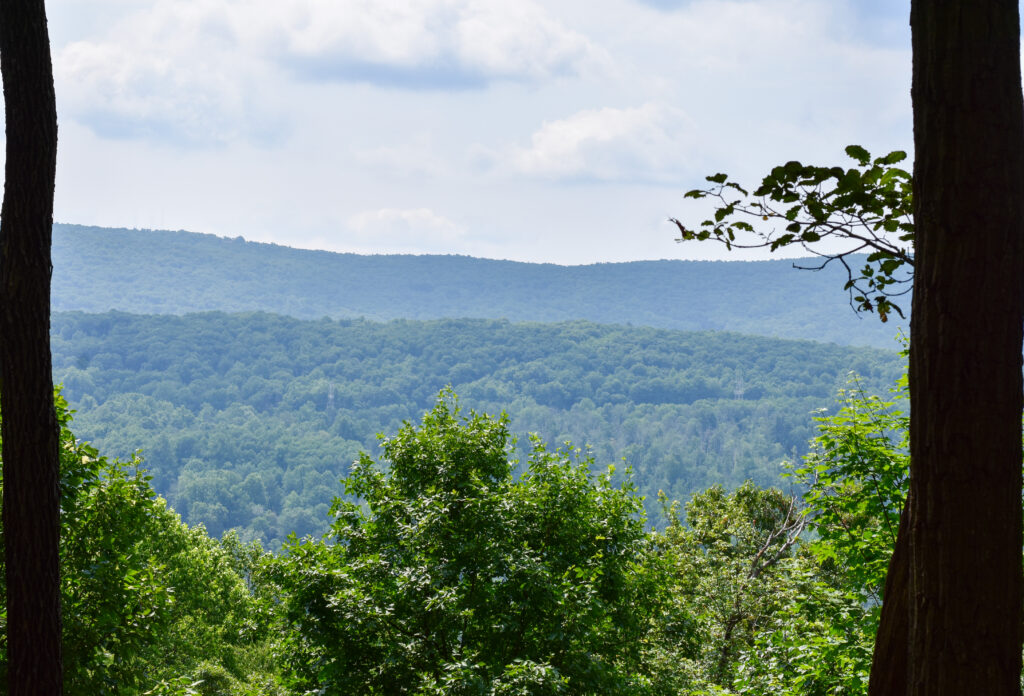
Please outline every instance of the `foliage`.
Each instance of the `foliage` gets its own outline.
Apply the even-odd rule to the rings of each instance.
[[[905,403],[907,379],[905,374],[893,390],[893,399],[887,400],[865,391],[857,378],[852,380],[848,389],[840,393],[844,404],[835,415],[819,417],[819,434],[812,442],[812,449],[800,465],[793,468],[793,478],[808,489],[805,499],[813,516],[818,539],[810,546],[821,562],[833,564],[844,585],[862,592],[862,600],[876,607],[881,604],[885,577],[895,543],[900,515],[906,499],[909,483],[909,416],[898,409],[898,402]]]
[[[714,200],[716,208],[712,219],[705,220],[694,230],[672,218],[680,234],[679,241],[711,239],[725,244],[727,248],[767,248],[771,251],[795,245],[824,260],[811,267],[818,271],[835,260],[844,267],[847,277],[845,285],[857,310],[876,311],[884,323],[891,312],[903,313],[891,298],[909,292],[913,260],[912,176],[897,166],[907,155],[899,150],[873,159],[864,148],[852,144],[845,151],[857,164],[851,168],[811,166],[792,161],[772,169],[752,194],[721,172],[705,178],[713,186],[686,192],[686,198]],[[850,262],[859,263],[863,252],[869,252],[860,271],[855,271]],[[775,223],[784,227],[765,230],[762,223]]]
[[[649,548],[640,501],[629,483],[614,487],[609,473],[593,479],[588,458],[566,450],[550,451],[534,439],[526,473],[514,477],[506,418],[495,419],[473,413],[463,417],[451,393],[444,394],[418,427],[406,423],[395,437],[383,440],[383,468],[364,453],[344,484],[362,503],[335,500],[331,531],[324,541],[292,539],[276,571],[291,632],[285,650],[297,687],[332,694],[595,694],[656,693],[657,675],[648,674],[641,660],[643,640],[663,598],[657,568],[648,568]]]
[[[730,493],[718,485],[694,496],[686,506],[686,525],[682,521],[676,504],[666,509],[670,522],[662,538],[662,553],[673,571],[672,600],[675,604],[675,614],[694,629],[690,644],[680,643],[677,652],[689,658],[690,689],[726,689],[732,685],[740,656],[751,647],[763,624],[782,608],[780,596],[790,577],[798,541],[806,523],[796,498],[775,489],[762,489],[748,482]],[[680,636],[686,632],[677,627],[666,634]]]
[[[717,485],[692,497],[684,511],[662,498],[669,520],[663,533],[647,530],[641,498],[627,476],[617,485],[611,471],[594,477],[592,457],[571,449],[551,449],[534,437],[523,471],[517,469],[506,416],[463,415],[450,389],[417,426],[406,423],[392,438],[382,438],[380,463],[363,454],[343,483],[350,498],[333,501],[330,533],[322,540],[292,538],[283,555],[274,558],[232,532],[217,542],[201,527],[186,527],[153,493],[137,458],[126,464],[108,460],[70,434],[66,404],[58,397],[62,426],[62,536],[67,694],[282,696],[289,693],[442,694],[800,695],[864,694],[887,557],[906,486],[905,416],[898,410],[902,382],[890,402],[872,396],[853,380],[836,415],[818,417],[819,434],[804,462],[790,467],[795,481],[807,491],[801,498],[747,482],[732,491]]]
[[[730,492],[718,485],[694,496],[685,507],[685,523],[677,506],[661,496],[670,522],[656,543],[657,552],[668,567],[668,601],[651,640],[659,649],[650,653],[649,660],[676,661],[677,693],[810,696],[865,693],[887,562],[894,542],[887,526],[896,522],[906,493],[906,417],[898,409],[905,380],[899,383],[890,402],[871,395],[853,378],[836,415],[818,417],[819,433],[803,462],[790,466],[791,476],[803,492],[799,497],[747,483]]]
[[[819,434],[802,463],[792,467],[792,478],[805,489],[806,514],[815,533],[806,549],[815,564],[792,578],[779,595],[786,609],[764,626],[752,649],[740,660],[737,684],[745,694],[861,694],[866,692],[886,573],[894,546],[899,519],[908,489],[908,417],[897,408],[906,392],[905,375],[893,390],[893,399],[887,400],[866,392],[857,379],[851,380],[850,387],[842,393],[843,406],[835,415],[819,417]]]
[[[263,314],[142,317],[113,313],[102,315],[63,314],[53,317],[54,373],[79,411],[75,428],[107,452],[125,457],[142,447],[155,487],[190,524],[204,523],[213,536],[238,527],[244,540],[257,539],[276,549],[289,532],[322,534],[330,501],[359,450],[374,446],[374,432],[395,432],[403,419],[418,418],[443,386],[451,384],[469,404],[492,413],[508,408],[514,433],[543,432],[549,448],[567,440],[593,444],[595,459],[633,466],[638,488],[652,500],[659,489],[680,500],[718,482],[733,488],[749,478],[763,486],[778,482],[778,461],[803,451],[814,430],[809,412],[829,404],[851,368],[864,375],[867,385],[888,385],[900,371],[895,353],[717,333],[688,333],[577,322],[550,326],[474,320],[424,322],[304,321]],[[517,456],[528,456],[525,436]]]
[[[857,593],[839,589],[823,579],[824,572],[804,556],[794,561],[784,583],[780,583],[775,597],[779,609],[762,623],[750,646],[739,655],[733,685],[736,692],[753,696],[792,696],[861,695],[866,693],[877,621],[871,622],[872,612],[859,602]]]
[[[106,694],[137,685],[140,653],[155,640],[165,625],[164,619],[173,603],[172,589],[157,579],[158,567],[149,552],[149,539],[158,532],[160,522],[156,502],[136,459],[126,464],[103,459],[92,446],[76,441],[67,428],[70,417],[66,402],[58,394],[55,399],[61,430],[61,548],[65,689],[67,694]]]
[[[232,551],[230,539],[227,545],[209,537],[202,526],[190,527],[181,524],[177,516],[168,512],[172,534],[161,534],[159,556],[163,564],[161,579],[175,589],[175,603],[167,618],[167,626],[158,639],[148,646],[147,656],[152,674],[167,678],[182,675],[200,683],[199,694],[219,693],[228,696],[243,696],[246,683],[267,683],[267,693],[273,693],[274,661],[270,644],[270,611],[251,591],[244,576],[238,572],[237,557]],[[211,675],[232,688],[214,692],[208,691]]]
[[[69,428],[71,415],[62,396],[54,396],[61,427],[61,567],[63,618],[64,688],[65,694],[137,694],[149,686],[159,690],[184,683],[178,678],[204,660],[227,664],[237,678],[260,677],[260,667],[270,676],[269,663],[254,665],[251,656],[266,637],[269,616],[259,625],[258,610],[241,577],[232,569],[228,548],[206,536],[204,528],[188,528],[153,492],[137,455],[125,463],[100,456],[94,446],[75,439]]]

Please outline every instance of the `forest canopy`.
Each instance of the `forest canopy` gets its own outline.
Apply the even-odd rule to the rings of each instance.
[[[329,503],[360,450],[375,451],[377,433],[389,434],[430,407],[441,388],[451,385],[469,407],[493,413],[508,411],[525,455],[528,431],[539,433],[552,448],[568,441],[591,449],[597,463],[632,466],[639,490],[653,502],[659,489],[680,500],[717,483],[732,487],[750,478],[762,486],[778,484],[781,460],[801,454],[813,432],[812,411],[829,407],[853,370],[873,389],[892,382],[902,369],[897,353],[711,332],[696,333],[573,322],[550,325],[481,320],[397,321],[333,320],[305,321],[266,314],[142,316],[114,312],[99,315],[56,313],[52,323],[55,376],[77,413],[77,433],[113,455],[126,457],[141,448],[155,487],[189,523],[205,523],[214,534],[239,526],[245,535],[276,547],[289,532],[323,532]]]

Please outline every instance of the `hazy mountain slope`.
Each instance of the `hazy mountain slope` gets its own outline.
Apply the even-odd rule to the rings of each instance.
[[[472,317],[545,322],[584,319],[589,321],[692,330],[717,329],[751,334],[893,348],[898,325],[855,315],[849,306],[839,268],[818,273],[794,270],[790,261],[744,262],[653,261],[566,267],[450,256],[365,256],[301,250],[185,232],[112,229],[57,224],[54,228],[53,309],[99,312],[115,309],[129,312],[178,314],[199,311],[266,311],[303,318],[362,317],[379,320]]]
[[[592,445],[599,465],[630,463],[642,491],[653,497],[660,488],[680,499],[715,483],[735,485],[750,477],[762,484],[779,484],[779,460],[803,449],[812,432],[812,410],[830,406],[851,369],[863,375],[869,388],[884,389],[898,377],[902,361],[894,352],[711,332],[687,332],[586,323],[522,324],[488,320],[399,321],[380,323],[358,320],[304,320],[266,314],[161,316],[59,313],[53,317],[54,369],[77,415],[75,434],[96,441],[104,452],[123,456],[142,447],[156,486],[190,522],[205,522],[214,534],[236,525],[265,540],[279,540],[290,531],[311,532],[324,527],[327,505],[359,449],[376,452],[376,432],[394,433],[402,419],[418,419],[445,385],[452,384],[468,407],[495,413],[507,409],[514,433],[537,432],[554,447],[566,440]]]

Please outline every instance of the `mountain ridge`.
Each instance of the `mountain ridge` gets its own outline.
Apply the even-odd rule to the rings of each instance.
[[[451,255],[366,255],[310,250],[183,231],[133,230],[54,224],[53,311],[103,312],[113,310],[144,314],[181,314],[206,311],[246,312],[263,311],[305,319],[363,317],[371,320],[469,318],[554,322],[578,319],[608,324],[628,324],[680,330],[715,330],[894,349],[900,324],[882,324],[873,316],[859,317],[850,307],[841,269],[829,267],[817,273],[792,269],[794,260],[748,261],[704,261],[652,260],[567,266]]]

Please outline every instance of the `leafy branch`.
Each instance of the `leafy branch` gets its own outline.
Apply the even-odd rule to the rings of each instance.
[[[892,312],[905,316],[893,299],[910,292],[913,273],[914,223],[912,213],[912,174],[894,165],[906,160],[906,153],[897,151],[872,159],[866,149],[853,144],[844,150],[857,164],[852,167],[816,167],[793,161],[773,168],[752,194],[722,172],[705,178],[712,186],[687,192],[685,198],[710,199],[715,203],[714,216],[691,229],[675,218],[669,218],[679,230],[678,242],[714,240],[728,248],[767,248],[773,252],[783,247],[798,246],[819,260],[808,265],[793,264],[805,270],[821,270],[835,261],[847,271],[846,290],[850,293],[851,305],[858,311],[876,311],[883,323]],[[862,269],[852,256],[867,253]],[[777,223],[766,229],[763,223]]]

